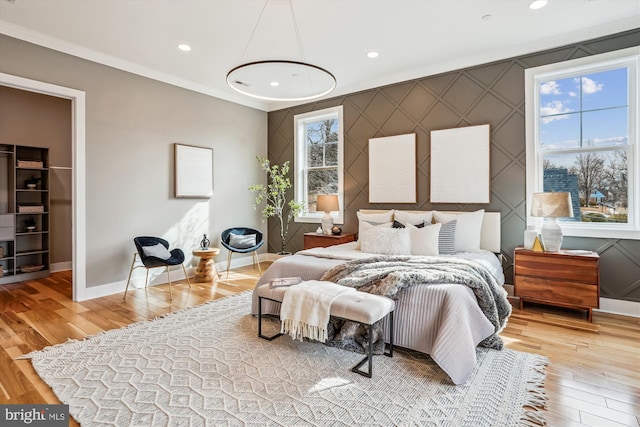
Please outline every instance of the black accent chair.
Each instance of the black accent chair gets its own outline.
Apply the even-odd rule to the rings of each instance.
[[[161,267],[166,267],[170,292],[170,299],[172,299],[172,292],[169,268],[171,266],[181,265],[190,289],[190,283],[189,278],[183,264],[185,256],[182,250],[178,248],[173,249],[169,252],[169,243],[162,238],[146,236],[140,236],[133,239],[137,250],[134,254],[126,287],[123,299],[125,299],[133,270],[136,268],[143,267],[147,269],[145,283],[145,289],[148,284],[148,279],[149,269]],[[148,256],[143,248],[155,246],[160,243],[165,247],[171,256],[166,259],[159,258],[154,256]],[[135,265],[136,261],[136,257],[139,257],[143,265]]]
[[[241,253],[247,253],[252,252],[252,256],[254,269],[257,263],[260,276],[262,274],[257,254],[257,250],[264,244],[264,240],[263,233],[259,230],[248,227],[234,227],[223,231],[221,234],[221,244],[228,250],[227,269],[227,275],[226,280],[228,281],[232,252]],[[249,247],[235,247],[230,244],[231,234],[246,236],[251,235],[255,235],[255,244]]]

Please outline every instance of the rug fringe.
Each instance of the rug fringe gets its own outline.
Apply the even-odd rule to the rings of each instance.
[[[548,397],[544,388],[544,382],[546,375],[546,368],[549,362],[547,357],[537,355],[534,360],[530,376],[527,382],[527,398],[524,404],[524,411],[521,420],[525,427],[535,427],[546,426],[546,420],[545,413],[547,405]]]

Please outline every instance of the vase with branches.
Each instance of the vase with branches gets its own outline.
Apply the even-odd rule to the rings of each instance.
[[[254,210],[264,201],[265,205],[262,211],[262,216],[266,219],[272,217],[276,217],[280,230],[281,250],[278,254],[286,254],[285,247],[287,240],[288,230],[290,221],[302,210],[302,205],[293,199],[287,200],[287,192],[292,186],[291,182],[288,176],[290,169],[290,162],[286,161],[282,166],[276,164],[272,164],[267,158],[258,156],[257,159],[262,169],[267,175],[267,185],[258,184],[249,186],[249,190],[255,193],[255,199]]]

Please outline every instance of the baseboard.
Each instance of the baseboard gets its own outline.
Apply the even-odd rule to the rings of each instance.
[[[72,261],[68,261],[66,262],[51,263],[49,267],[50,272],[56,272],[72,270]]]
[[[120,293],[124,294],[125,288],[127,283],[127,279],[124,280],[86,288],[83,297],[77,300],[82,301],[116,294]],[[162,268],[149,270],[149,281],[148,286],[154,286],[167,283],[167,277],[166,270]],[[144,287],[146,270],[139,267],[133,272],[129,286],[129,289],[136,289]],[[232,258],[231,267],[233,269],[254,264],[251,256],[240,257]],[[171,281],[177,281],[184,280],[185,276],[181,268],[179,266],[171,268]],[[216,268],[221,276],[226,270],[226,261],[221,262],[216,262]],[[278,258],[271,259],[270,255],[276,254],[259,254],[259,261],[271,261]],[[194,277],[196,266],[186,267],[189,278]]]
[[[600,298],[600,309],[595,309],[592,311],[628,316],[633,317],[640,318],[640,302],[637,302],[621,300],[604,298]]]

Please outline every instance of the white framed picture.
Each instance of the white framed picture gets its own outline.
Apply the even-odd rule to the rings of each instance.
[[[411,134],[376,138],[369,139],[369,203],[416,203],[417,198],[416,181],[416,134]]]
[[[430,203],[490,203],[490,125],[483,125],[441,130],[431,131],[431,156]]]
[[[211,198],[213,195],[213,148],[200,147],[176,143],[174,152],[175,162],[175,198]]]

